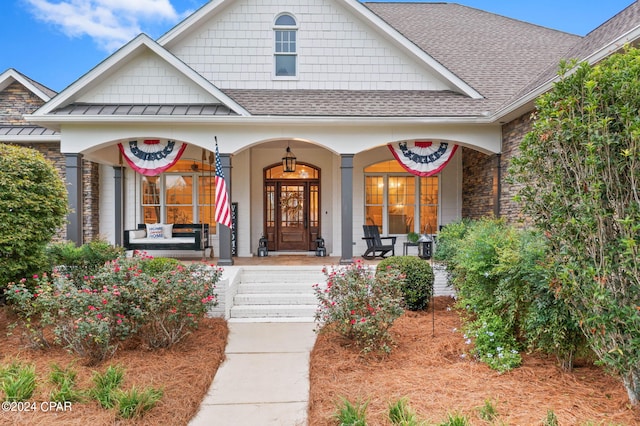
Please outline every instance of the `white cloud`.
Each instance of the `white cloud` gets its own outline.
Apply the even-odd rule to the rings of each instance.
[[[79,37],[86,36],[90,37],[102,48],[108,52],[112,52],[142,32],[150,32],[142,27],[151,28],[157,25],[159,21],[174,24],[182,18],[177,12],[169,0],[26,0],[37,19],[58,26],[62,32],[71,37]]]

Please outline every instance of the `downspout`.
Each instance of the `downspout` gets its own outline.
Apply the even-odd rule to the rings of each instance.
[[[499,153],[495,155],[496,161],[496,165],[494,168],[493,185],[494,199],[493,201],[494,209],[493,213],[496,218],[501,218],[501,181],[502,177],[501,166],[501,154]]]

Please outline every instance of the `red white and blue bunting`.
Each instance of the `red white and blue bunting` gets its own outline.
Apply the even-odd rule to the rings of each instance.
[[[448,163],[456,152],[458,145],[452,144],[447,142],[415,141],[417,142],[408,142],[390,143],[388,146],[393,155],[402,167],[410,173],[415,175],[424,177],[433,175],[439,173]]]
[[[160,174],[174,165],[179,160],[187,146],[185,143],[168,140],[162,142],[158,139],[148,139],[139,144],[138,141],[130,141],[124,145],[119,142],[118,146],[124,158],[131,167],[139,173],[146,176],[155,176]]]

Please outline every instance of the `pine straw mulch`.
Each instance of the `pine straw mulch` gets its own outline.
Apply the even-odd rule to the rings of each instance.
[[[461,333],[459,315],[451,308],[452,298],[436,298],[434,317],[431,312],[408,312],[395,322],[392,331],[397,346],[386,359],[363,359],[357,351],[337,335],[328,333],[319,335],[311,355],[310,380],[309,424],[313,426],[336,425],[332,418],[341,399],[346,398],[351,402],[368,401],[367,418],[369,425],[388,425],[388,404],[404,397],[421,419],[435,425],[446,420],[448,413],[468,416],[473,425],[491,424],[480,419],[478,408],[491,401],[499,416],[495,424],[518,425],[540,425],[546,418],[548,410],[553,410],[560,425],[604,424],[609,425],[640,425],[640,411],[629,406],[626,392],[619,380],[603,372],[601,368],[585,363],[576,366],[573,373],[567,373],[558,368],[553,359],[534,355],[525,355],[522,367],[500,375],[485,365],[461,356],[468,348]],[[435,316],[435,337],[432,332]]]
[[[7,425],[126,425],[186,425],[196,413],[211,384],[218,367],[223,362],[228,333],[227,322],[219,318],[207,318],[201,321],[199,328],[172,348],[152,351],[133,344],[118,350],[114,357],[96,366],[88,367],[77,357],[60,348],[41,350],[27,348],[17,329],[11,335],[7,335],[9,319],[6,307],[0,307],[0,365],[5,366],[16,360],[24,364],[35,363],[38,380],[35,392],[29,402],[36,402],[37,412],[4,412],[0,414],[0,424]],[[122,389],[127,390],[134,386],[139,390],[149,387],[163,388],[163,396],[156,406],[139,419],[125,420],[118,417],[115,410],[102,409],[96,401],[72,402],[71,410],[63,412],[44,412],[39,409],[41,402],[50,401],[50,393],[53,388],[47,381],[53,363],[63,368],[70,366],[77,372],[78,389],[86,390],[92,387],[91,377],[94,371],[103,373],[109,365],[120,365],[125,369]]]

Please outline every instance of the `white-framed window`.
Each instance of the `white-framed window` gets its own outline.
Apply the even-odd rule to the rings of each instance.
[[[208,223],[211,235],[216,233],[216,223],[214,218],[215,204],[215,172],[209,164],[187,159],[179,161],[166,172],[156,176],[143,176],[140,183],[142,196],[140,205],[143,223]]]
[[[295,18],[289,14],[285,13],[278,16],[274,23],[274,75],[277,77],[297,77],[297,31],[298,27]]]
[[[377,225],[382,235],[405,235],[411,232],[427,234],[434,234],[438,232],[439,176],[419,177],[408,173],[394,160],[377,163],[365,168],[365,225]]]

